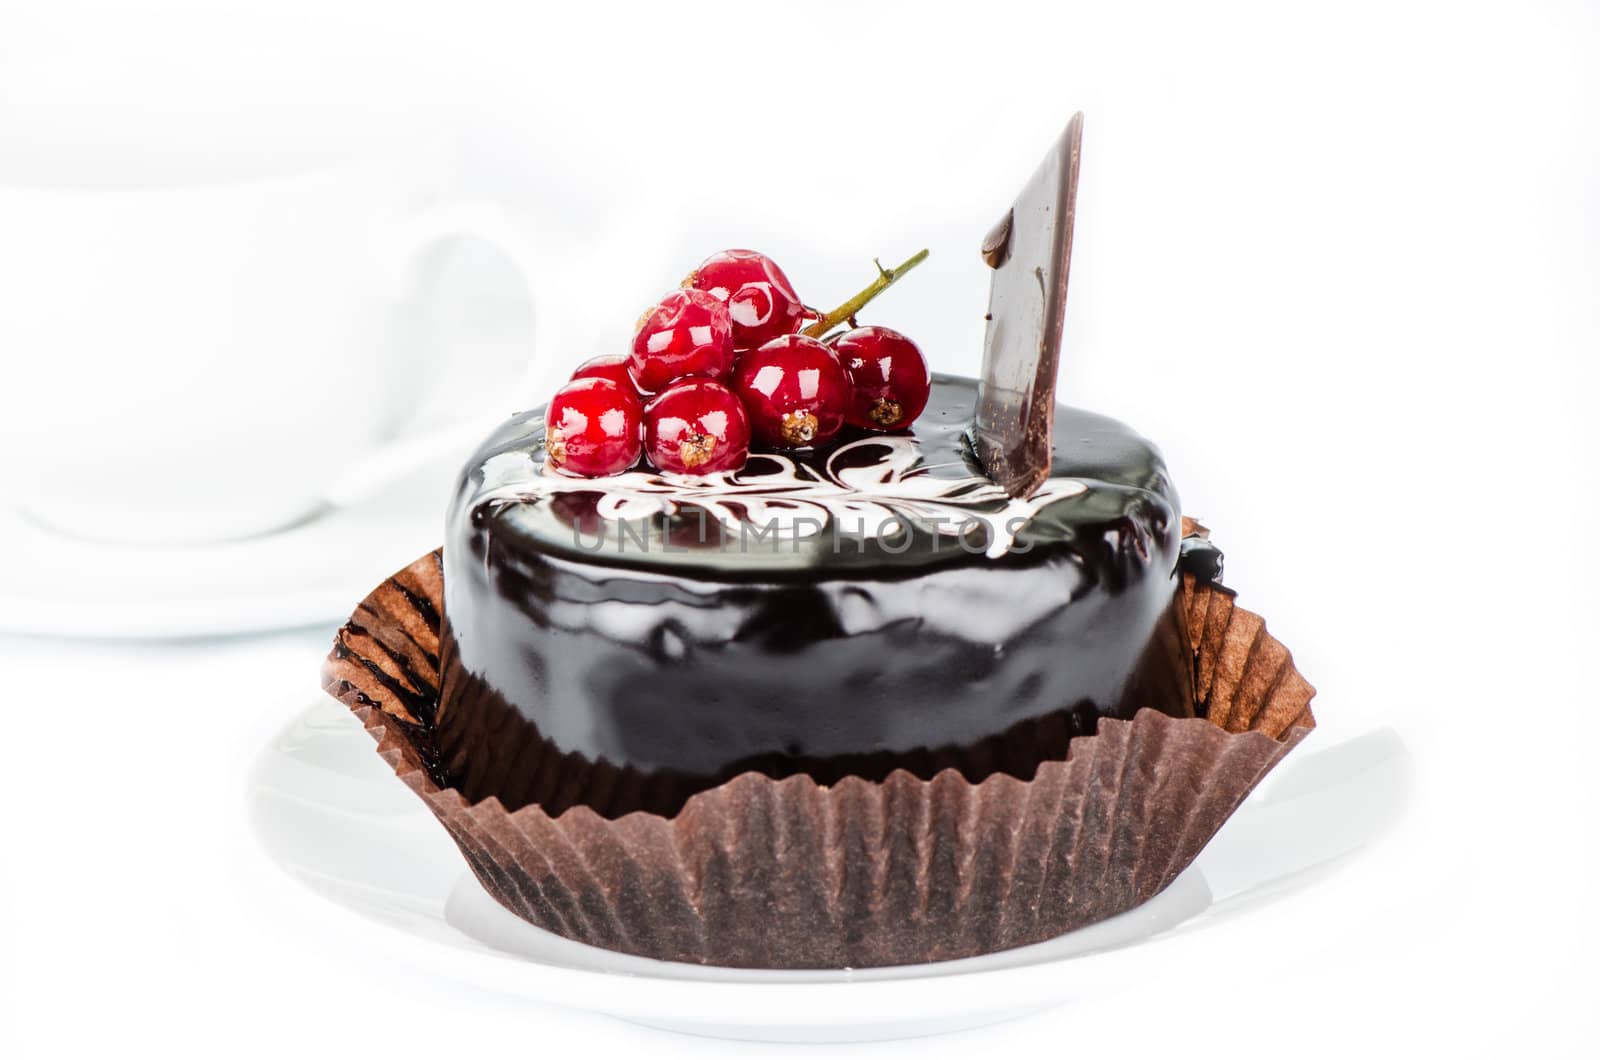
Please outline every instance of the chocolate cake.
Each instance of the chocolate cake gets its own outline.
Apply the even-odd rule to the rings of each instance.
[[[1156,448],[1125,426],[1085,410],[1057,410],[1051,475],[1028,499],[1011,499],[977,469],[969,436],[977,388],[974,380],[936,375],[927,410],[907,434],[856,437],[803,454],[756,454],[742,472],[687,478],[640,470],[597,480],[564,477],[545,468],[542,410],[512,418],[472,458],[450,510],[444,552],[443,694],[436,726],[443,774],[472,800],[497,795],[510,809],[536,800],[550,813],[581,800],[610,815],[640,809],[671,813],[687,796],[750,769],[779,776],[804,772],[825,783],[849,774],[878,779],[899,767],[925,777],[951,765],[975,781],[996,770],[1025,778],[1104,717],[1128,718],[1142,706],[1177,716],[1193,715],[1189,651],[1178,608],[1180,532],[1178,498]]]
[[[578,802],[611,816],[641,809],[671,815],[687,797],[748,771],[834,782],[849,775],[879,780],[898,768],[925,778],[952,767],[974,782],[998,771],[1025,778],[1107,717],[1128,718],[1144,706],[1175,716],[1193,716],[1191,668],[1178,600],[1180,517],[1177,497],[1156,449],[1124,425],[1086,411],[1056,407],[1053,398],[1071,244],[1080,126],[1076,118],[982,248],[992,280],[983,379],[933,378],[921,414],[903,431],[854,430],[798,449],[740,454],[728,469],[695,474],[661,472],[641,462],[621,472],[574,478],[563,465],[603,407],[631,435],[636,406],[620,394],[658,361],[634,361],[635,374],[575,386],[592,406],[564,435],[544,408],[512,418],[467,463],[447,519],[441,703],[434,725],[441,777],[473,800],[496,796],[510,809],[535,802],[552,814]],[[642,325],[640,357],[659,346],[681,371],[727,371],[727,348],[693,342],[679,321],[711,334],[722,306],[711,294],[689,290],[670,298]],[[755,268],[762,255],[736,250],[709,260],[687,283]],[[793,307],[787,277],[763,264],[759,296]],[[805,362],[827,371],[835,357],[811,339]],[[587,451],[622,468],[630,449]],[[745,391],[753,415],[766,396]]]
[[[772,258],[743,248],[715,253],[640,318],[631,349],[583,362],[545,407],[512,417],[468,461],[447,514],[445,544],[375,589],[341,631],[324,670],[325,687],[354,710],[397,775],[443,823],[481,886],[516,916],[571,940],[665,960],[757,968],[854,968],[961,958],[1041,941],[1135,907],[1175,880],[1266,772],[1312,728],[1311,689],[1283,645],[1220,584],[1221,556],[1200,526],[1185,518],[1158,451],[1125,425],[1055,402],[1082,120],[1075,117],[980,249],[992,272],[981,380],[934,374],[910,337],[856,318],[869,301],[928,255],[921,251],[827,314],[807,306]]]

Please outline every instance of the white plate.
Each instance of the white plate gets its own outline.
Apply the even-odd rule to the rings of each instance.
[[[1191,959],[1202,969],[1210,931],[1220,933],[1237,913],[1283,898],[1326,877],[1332,867],[1373,840],[1397,817],[1406,786],[1406,752],[1392,730],[1377,731],[1321,751],[1297,750],[1245,804],[1192,867],[1159,896],[1138,909],[1055,940],[982,957],[919,966],[831,971],[758,971],[705,967],[621,955],[560,938],[525,923],[500,907],[479,887],[441,826],[374,752],[371,739],[347,710],[331,700],[306,709],[260,754],[248,784],[249,809],[257,837],[274,861],[325,899],[411,939],[403,949],[420,967],[503,994],[605,1013],[648,1025],[718,1037],[788,1041],[841,1041],[913,1036],[981,1025],[1137,983],[1155,960],[1169,973],[1188,939]]]
[[[68,537],[43,527],[14,511],[0,510],[0,549],[8,559],[0,568],[0,632],[90,637],[146,638],[226,635],[341,621],[373,587],[438,544],[442,533],[441,511],[464,451],[459,446],[431,455],[412,470],[377,486],[368,495],[279,532],[234,542],[166,548],[102,543]]]

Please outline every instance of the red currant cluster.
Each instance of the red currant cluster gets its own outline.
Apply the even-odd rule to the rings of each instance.
[[[661,472],[700,474],[741,469],[753,442],[781,450],[824,444],[848,425],[872,431],[894,431],[910,426],[927,404],[930,381],[926,362],[915,343],[887,327],[854,327],[853,313],[897,276],[883,269],[875,285],[832,313],[821,315],[803,305],[783,271],[767,256],[749,250],[728,250],[708,258],[685,281],[641,317],[630,354],[602,356],[586,361],[554,396],[547,409],[546,451],[552,466],[588,478],[628,471],[643,456]],[[833,324],[846,320],[852,329],[821,338]]]

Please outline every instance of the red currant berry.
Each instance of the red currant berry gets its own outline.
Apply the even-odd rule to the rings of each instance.
[[[747,414],[738,397],[723,384],[710,380],[688,379],[671,386],[653,399],[644,409],[644,453],[656,468],[666,472],[701,474],[742,469],[748,454],[750,430]]]
[[[731,320],[727,306],[713,296],[699,290],[683,289],[669,294],[641,318],[634,340],[630,360],[630,371],[639,389],[647,393],[658,393],[675,380],[687,376],[702,376],[717,379],[725,379],[733,367],[734,357]]]
[[[753,349],[777,337],[799,331],[808,314],[783,271],[768,257],[755,251],[734,249],[721,252],[707,259],[685,279],[683,286],[707,292],[728,305],[732,322],[735,348],[740,351]]]
[[[629,468],[636,462],[641,450],[641,405],[636,393],[609,380],[592,377],[570,381],[558,390],[549,403],[546,416],[546,451],[550,463],[560,470],[583,477],[596,477],[616,474]]]
[[[849,392],[848,379],[833,352],[819,340],[798,334],[781,336],[741,356],[732,387],[744,403],[751,422],[752,435],[758,442],[776,448],[799,448],[822,443],[842,429]]]
[[[833,347],[850,381],[851,396],[847,411],[847,422],[858,427],[880,431],[895,431],[909,426],[923,411],[929,398],[930,376],[926,360],[916,345],[900,333],[884,327],[868,326],[854,329],[837,338]]]
[[[629,358],[625,355],[600,355],[586,361],[573,372],[570,379],[595,378],[607,379],[630,391],[636,391],[635,385],[628,370]]]

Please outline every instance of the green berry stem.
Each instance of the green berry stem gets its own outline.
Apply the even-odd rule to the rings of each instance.
[[[862,308],[884,291],[902,276],[928,257],[929,251],[924,248],[893,269],[885,269],[874,259],[879,275],[863,290],[804,330],[803,334],[815,338],[823,337],[829,330],[843,322],[851,321]]]

